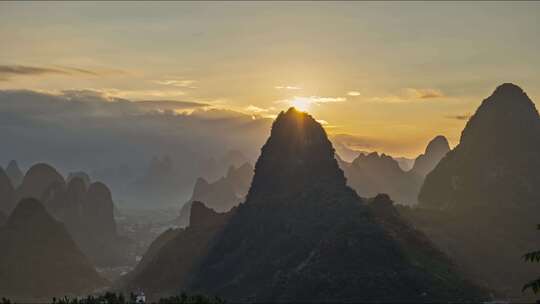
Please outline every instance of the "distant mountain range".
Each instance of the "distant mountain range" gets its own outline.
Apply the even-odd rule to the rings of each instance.
[[[226,175],[213,183],[209,183],[203,178],[198,179],[193,190],[193,194],[189,201],[182,206],[179,217],[176,222],[181,227],[185,227],[189,225],[189,220],[191,205],[194,201],[204,202],[206,206],[216,211],[221,212],[227,211],[242,202],[249,189],[253,175],[254,169],[250,163],[245,163],[237,168],[231,164]]]
[[[350,163],[344,161],[337,157],[340,168],[344,171],[348,185],[354,189],[360,195],[366,197],[373,197],[379,193],[388,193],[397,203],[405,205],[417,205],[417,197],[425,175],[431,171],[450,149],[447,141],[444,136],[437,136],[428,144],[425,153],[416,158],[409,171],[404,170],[397,160],[390,156],[383,153],[379,155],[377,152],[367,153],[361,153]]]
[[[40,200],[50,214],[63,223],[75,242],[94,264],[102,266],[111,265],[121,265],[127,263],[125,252],[126,246],[129,246],[129,240],[122,238],[117,235],[113,211],[114,206],[111,193],[107,186],[99,182],[90,183],[83,173],[78,173],[79,176],[72,175],[67,184],[62,175],[48,164],[40,163],[33,166],[27,171],[18,187],[13,187],[10,180],[4,172],[0,169],[0,210],[8,215],[12,212],[15,205],[21,200],[27,198],[32,198]]]
[[[191,222],[188,228],[168,231],[158,239],[126,286],[141,288],[156,294],[164,294],[180,290],[189,290],[220,296],[232,301],[296,302],[345,301],[400,301],[417,302],[479,300],[487,298],[486,293],[462,277],[447,257],[435,248],[425,236],[401,219],[389,197],[382,195],[368,201],[361,198],[345,184],[345,178],[334,157],[334,150],[323,128],[310,116],[292,108],[277,117],[272,127],[271,135],[263,147],[255,168],[255,174],[245,202],[226,213],[218,214],[195,202],[191,209]]]

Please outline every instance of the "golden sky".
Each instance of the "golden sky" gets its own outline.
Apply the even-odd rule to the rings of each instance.
[[[467,117],[502,82],[518,83],[534,101],[540,96],[540,55],[540,2],[375,2],[151,2],[74,3],[58,2],[0,2],[0,89],[26,89],[50,92],[89,89],[132,100],[173,100],[209,103],[213,107],[230,109],[249,114],[270,117],[293,104],[303,106],[324,124],[329,134],[348,134],[371,141],[373,149],[394,155],[415,156],[423,150],[429,139],[439,134],[447,136],[452,145],[456,144]]]

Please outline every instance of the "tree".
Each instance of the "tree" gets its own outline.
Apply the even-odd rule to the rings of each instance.
[[[535,251],[529,252],[523,255],[523,259],[527,262],[532,262],[536,263],[540,262],[540,250]],[[527,283],[523,286],[522,291],[524,291],[528,289],[532,289],[534,293],[537,293],[540,289],[540,277],[536,279]],[[540,231],[540,225],[537,225],[537,229],[539,229]]]

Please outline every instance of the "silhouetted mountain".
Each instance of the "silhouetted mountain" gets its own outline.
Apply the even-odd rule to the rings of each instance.
[[[0,256],[0,294],[4,296],[29,300],[69,294],[79,294],[91,291],[106,284],[106,281],[99,276],[89,261],[77,247],[62,224],[51,217],[40,202],[34,199],[23,199],[15,208],[4,227],[0,227],[0,244],[2,244],[2,252]]]
[[[6,173],[10,179],[12,184],[15,188],[19,186],[22,182],[23,178],[23,173],[20,169],[16,161],[15,160],[11,160],[6,168]]]
[[[375,213],[370,206],[345,184],[345,178],[334,157],[334,150],[323,128],[310,116],[292,108],[279,114],[273,125],[270,137],[263,147],[255,168],[255,174],[245,202],[233,210],[223,228],[216,229],[220,221],[206,212],[195,215],[195,204],[192,209],[194,220],[187,229],[202,229],[207,233],[205,238],[194,238],[196,234],[178,234],[175,240],[182,235],[186,238],[181,246],[173,241],[167,242],[159,252],[163,259],[154,258],[147,266],[145,279],[136,279],[132,286],[159,292],[168,292],[172,290],[192,290],[223,297],[232,301],[312,301],[421,301],[479,299],[483,294],[457,274],[452,264],[419,233],[402,221],[396,214]],[[199,248],[191,256],[198,256],[195,261],[181,254]],[[170,267],[179,263],[188,263],[188,267]],[[204,219],[204,225],[199,225],[197,219]],[[187,245],[191,242],[199,245],[193,247]],[[171,274],[163,278],[163,271]],[[403,227],[407,227],[407,233],[402,233]]]
[[[65,224],[66,228],[78,246],[90,259],[94,263],[98,265],[118,265],[126,262],[125,251],[128,241],[118,236],[114,219],[112,198],[109,189],[102,183],[93,183],[87,186],[83,178],[88,176],[83,173],[78,173],[82,178],[72,175],[67,186],[62,176],[53,167],[41,163],[31,167],[24,177],[21,185],[15,192],[15,198],[35,198],[41,200],[49,213],[57,219]],[[0,185],[2,179],[0,173]]]
[[[503,84],[496,89],[492,95],[483,101],[462,132],[460,143],[442,159],[426,178],[419,195],[420,206],[426,209],[406,211],[415,224],[425,230],[431,238],[476,276],[488,283],[492,288],[512,297],[522,296],[520,289],[524,282],[533,277],[538,270],[521,262],[520,257],[524,252],[536,246],[540,240],[534,228],[538,222],[540,194],[540,120],[534,104],[520,88],[512,84]]]
[[[7,221],[7,217],[4,213],[0,211],[0,227],[4,225]]]
[[[236,206],[243,200],[248,191],[253,175],[253,167],[249,163],[245,163],[237,168],[231,165],[226,176],[210,184],[204,178],[199,178],[195,185],[191,199],[185,203],[181,209],[177,224],[181,227],[185,227],[189,225],[189,220],[190,210],[192,202],[197,201],[203,202],[208,207],[219,212],[227,211]]]
[[[387,193],[396,200],[399,204],[413,205],[417,202],[416,198],[422,182],[422,177],[411,172],[407,172],[403,171],[396,160],[384,153],[379,155],[376,151],[368,154],[361,154],[351,163],[340,162],[339,165],[344,172],[349,186],[356,190],[359,195],[366,197],[372,197],[380,193]]]
[[[42,163],[35,164],[26,173],[20,186],[17,190],[17,200],[24,198],[33,198],[41,200],[45,194],[54,188],[61,188],[65,187],[65,182],[63,177],[50,165]]]
[[[400,167],[403,171],[410,171],[414,165],[415,159],[411,159],[406,157],[394,157],[394,158],[398,163]]]
[[[243,153],[237,150],[229,150],[223,155],[219,161],[219,163],[227,167],[233,167],[237,168],[245,164],[245,163],[249,163],[250,161]]]
[[[430,141],[426,148],[425,153],[417,157],[412,168],[412,172],[425,177],[428,173],[432,171],[439,162],[446,154],[450,149],[447,139],[443,136],[439,135]]]
[[[216,237],[220,233],[227,222],[236,209],[231,210],[225,213],[218,213],[207,207],[203,203],[195,201],[190,209],[191,222],[189,228],[169,229],[161,235],[153,242],[141,261],[133,272],[129,274],[124,283],[123,289],[134,290],[141,288],[148,294],[173,294],[178,291],[179,286],[187,286],[193,273],[197,271],[199,264],[208,253],[210,247]]]
[[[77,177],[81,179],[83,181],[86,188],[90,186],[91,180],[90,176],[85,172],[81,171],[76,171],[78,172],[70,172],[68,175],[67,179],[67,183],[69,183],[72,179]]]
[[[11,212],[15,205],[15,191],[9,178],[6,174],[4,170],[0,167],[0,211],[5,213],[7,215]]]

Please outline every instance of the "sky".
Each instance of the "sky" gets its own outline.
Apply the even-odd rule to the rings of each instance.
[[[303,108],[315,116],[332,136],[347,134],[349,147],[362,150],[375,150],[397,156],[413,157],[421,153],[430,139],[439,134],[445,135],[454,146],[468,118],[484,98],[488,97],[498,85],[507,82],[515,83],[522,87],[534,101],[540,100],[540,55],[540,2],[220,2],[0,2],[0,90],[22,89],[57,94],[73,91],[96,91],[102,96],[132,100],[168,100],[206,104],[205,109],[225,109],[252,115],[254,119],[271,118],[292,105]]]

